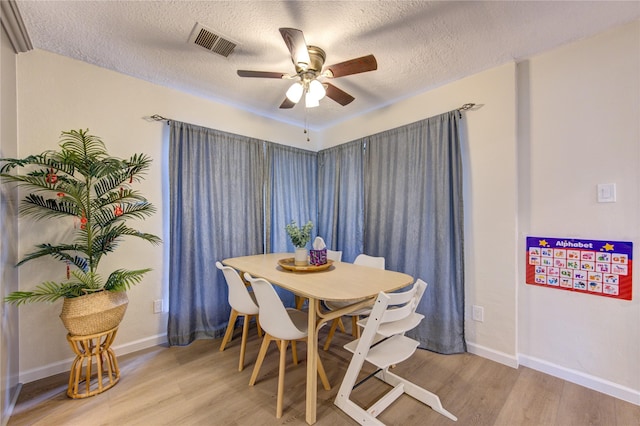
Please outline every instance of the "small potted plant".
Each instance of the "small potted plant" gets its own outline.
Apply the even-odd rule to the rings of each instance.
[[[296,221],[292,221],[290,224],[286,225],[286,231],[291,240],[291,241],[295,248],[294,264],[297,266],[306,266],[308,263],[307,249],[306,247],[311,238],[311,231],[313,228],[313,223],[309,220],[304,226],[300,227],[297,225]]]
[[[4,301],[18,305],[31,302],[51,302],[63,298],[61,319],[71,335],[87,335],[105,331],[118,325],[124,314],[128,302],[126,291],[133,285],[139,283],[149,268],[134,270],[117,269],[104,278],[98,268],[101,259],[115,250],[125,236],[140,238],[155,245],[161,243],[161,239],[155,235],[138,231],[127,225],[128,219],[143,219],[155,213],[155,207],[133,188],[150,166],[151,159],[143,154],[136,154],[125,160],[108,155],[104,143],[86,130],[62,132],[59,151],[47,151],[21,159],[1,159],[0,176],[4,182],[14,182],[28,191],[21,201],[19,214],[39,220],[51,221],[68,229],[69,242],[56,244],[46,242],[39,244],[19,262],[18,266],[38,258],[49,256],[66,266],[66,280],[43,282],[30,291],[17,291],[7,295]],[[23,173],[14,172],[24,169]]]

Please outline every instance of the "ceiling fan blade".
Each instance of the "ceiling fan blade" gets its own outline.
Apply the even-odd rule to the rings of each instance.
[[[292,60],[294,64],[305,70],[307,69],[311,61],[308,51],[308,48],[303,34],[301,30],[290,28],[280,28],[279,30],[289,51],[290,51]]]
[[[267,78],[282,78],[286,74],[275,72],[257,71],[241,70],[237,70],[237,74],[241,77]]]
[[[323,83],[323,85],[326,85],[326,96],[332,99],[343,106],[344,106],[352,102],[355,98],[342,90],[333,85],[329,83]]]
[[[287,109],[291,108],[297,104],[291,101],[287,98],[285,98],[279,108],[283,109]]]
[[[330,71],[332,75],[328,76],[335,78],[360,73],[376,70],[377,68],[377,62],[373,54],[361,57],[326,67],[326,69]]]

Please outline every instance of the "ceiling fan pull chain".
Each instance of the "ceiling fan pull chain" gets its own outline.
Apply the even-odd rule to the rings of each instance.
[[[308,126],[308,110],[309,109],[305,108],[304,117],[304,129],[303,133],[307,135],[307,137],[306,139],[308,143],[310,140]]]

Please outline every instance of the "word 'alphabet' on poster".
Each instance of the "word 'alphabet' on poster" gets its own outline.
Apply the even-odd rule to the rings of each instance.
[[[527,237],[527,247],[526,284],[541,286],[619,299],[632,300],[632,242],[554,238],[550,237]]]

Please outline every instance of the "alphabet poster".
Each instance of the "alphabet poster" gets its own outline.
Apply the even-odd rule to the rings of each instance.
[[[546,237],[527,237],[526,282],[528,284],[625,300],[632,300],[632,242],[596,240],[569,239]]]

